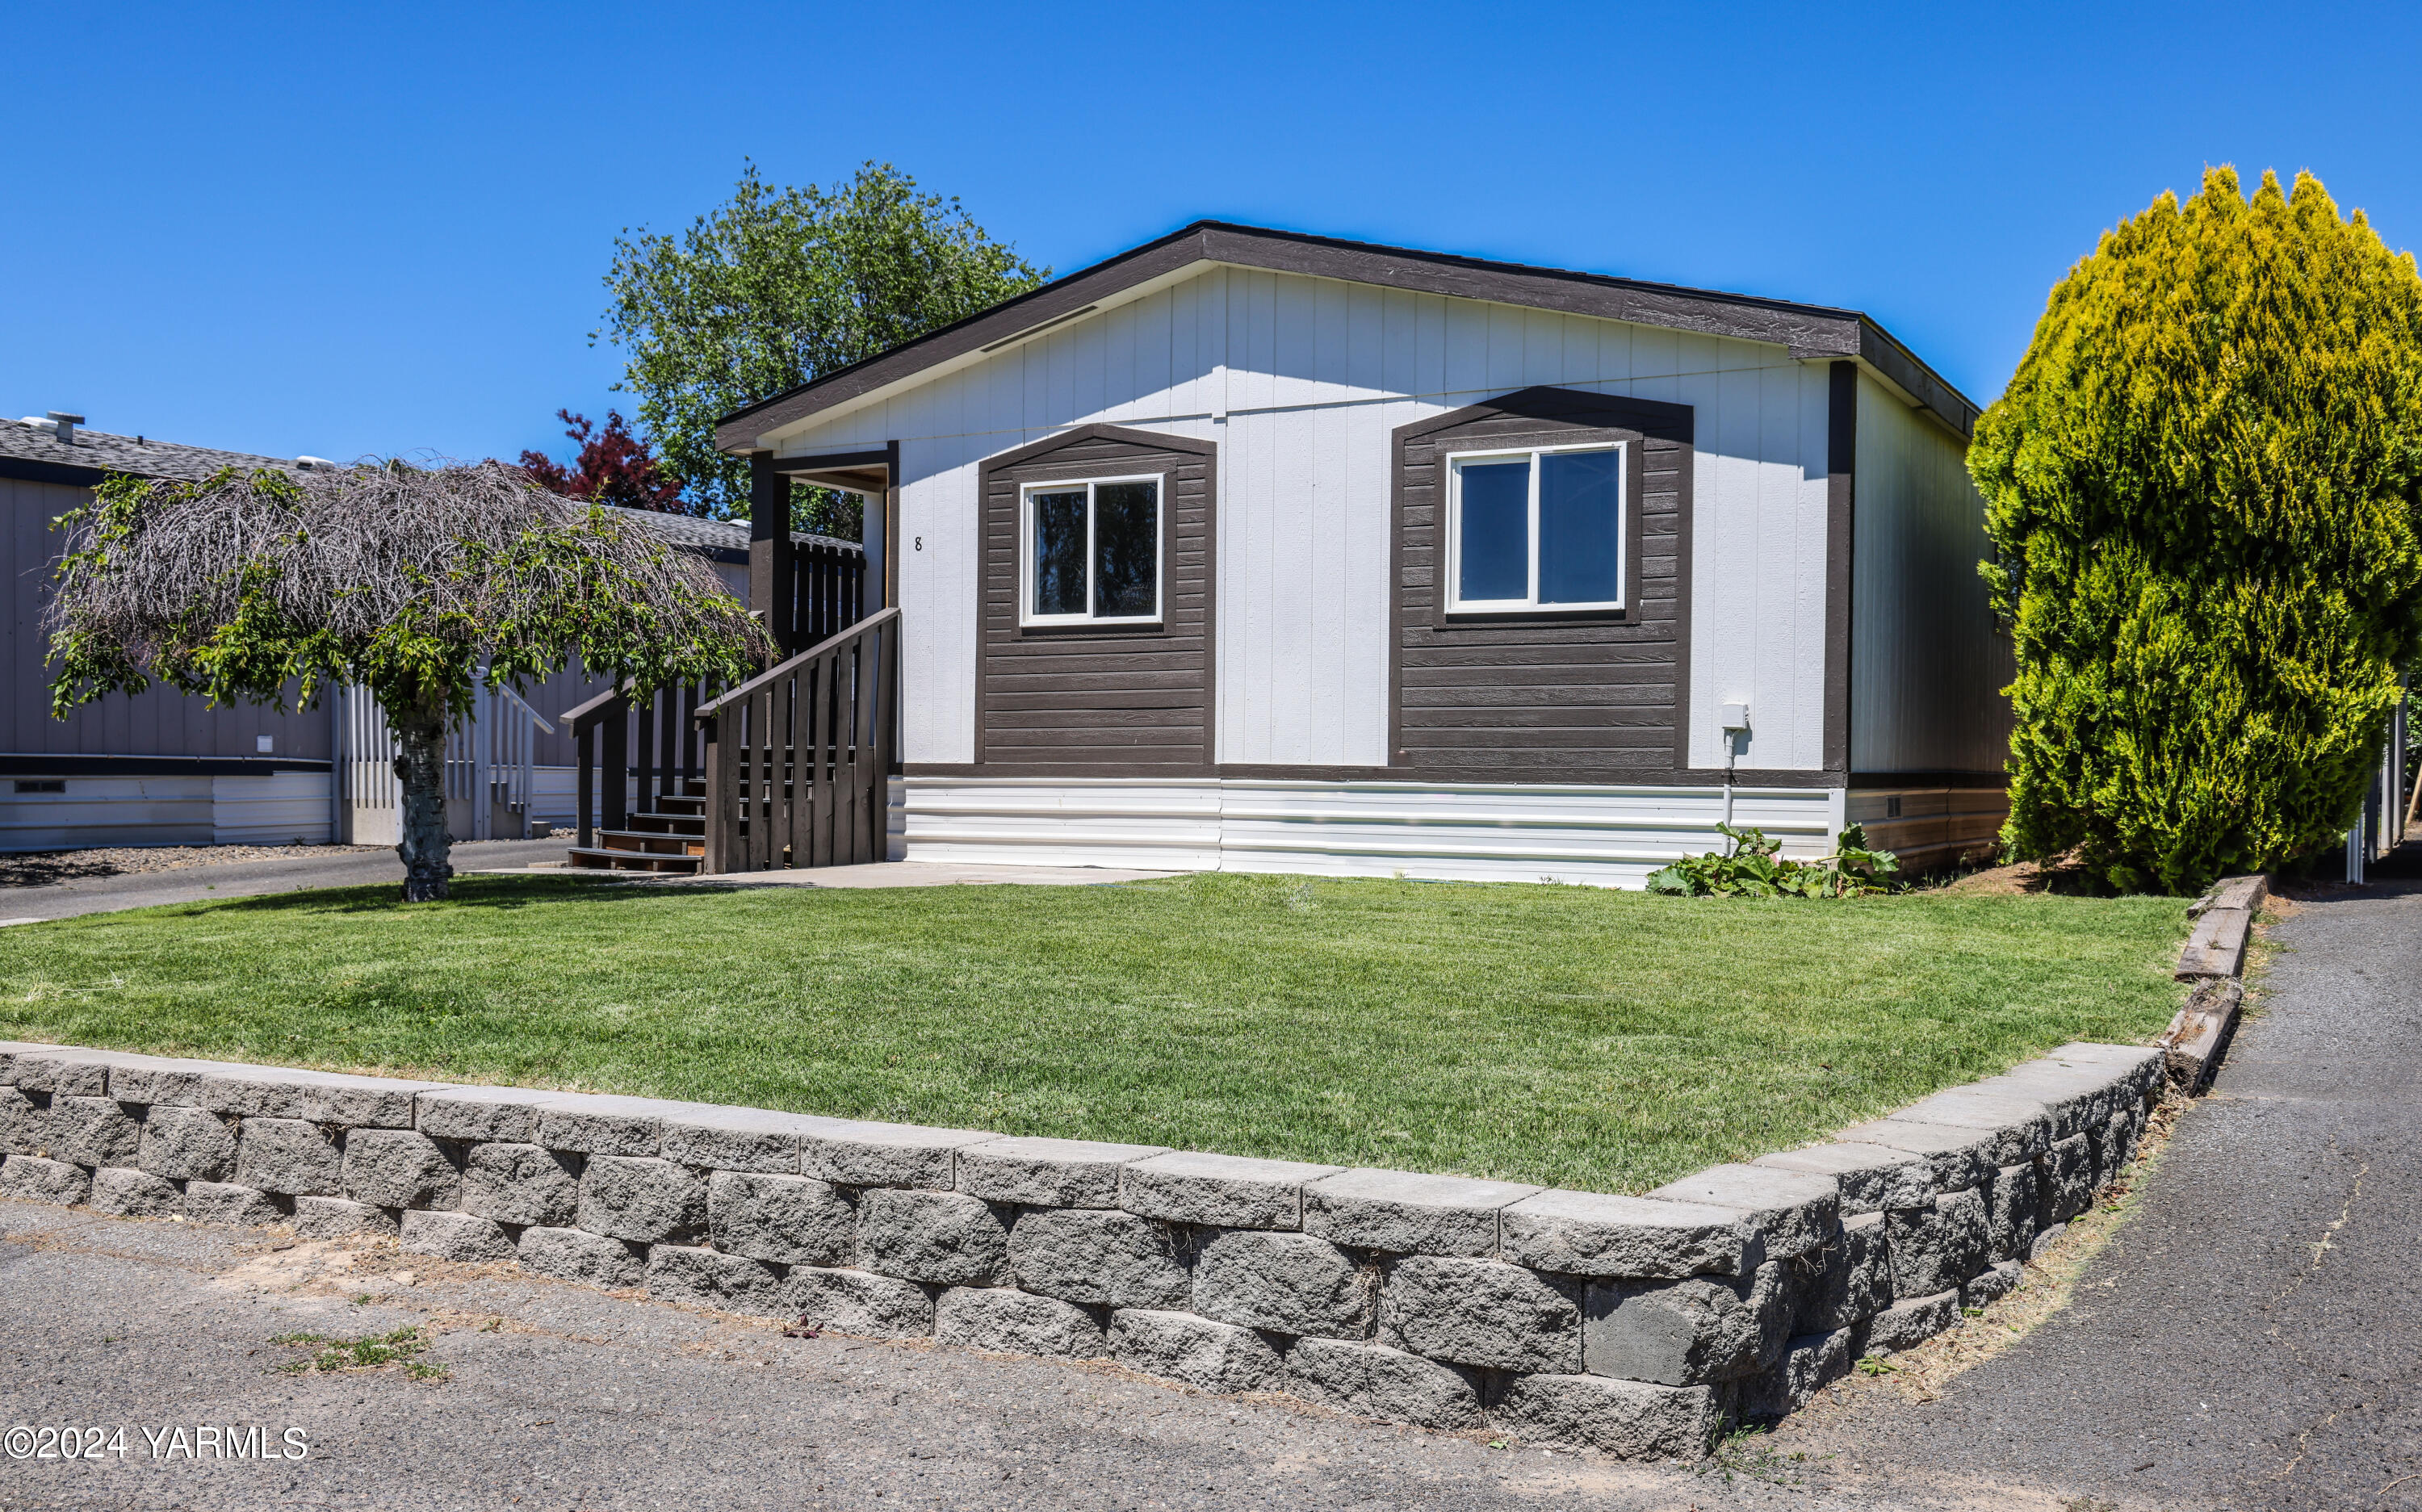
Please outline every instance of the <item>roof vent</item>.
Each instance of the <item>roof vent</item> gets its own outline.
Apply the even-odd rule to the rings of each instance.
[[[306,470],[336,471],[339,467],[337,463],[328,459],[308,455],[300,455],[295,459],[299,467]]]
[[[57,411],[48,411],[45,417],[53,423],[52,428],[55,436],[62,444],[73,445],[75,427],[85,422],[85,417]]]

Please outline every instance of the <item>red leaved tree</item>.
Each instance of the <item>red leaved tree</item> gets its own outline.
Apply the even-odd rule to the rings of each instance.
[[[611,409],[602,432],[585,417],[559,409],[556,416],[567,424],[566,435],[580,446],[574,464],[567,468],[540,451],[523,450],[518,465],[540,485],[559,495],[618,506],[683,514],[700,512],[681,496],[681,483],[667,473],[643,441],[630,433],[621,414]]]

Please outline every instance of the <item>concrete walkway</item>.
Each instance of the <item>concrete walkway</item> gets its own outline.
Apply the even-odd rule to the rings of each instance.
[[[669,881],[737,886],[878,889],[963,885],[1011,884],[1033,886],[1069,886],[1100,885],[1183,874],[1178,873],[1091,867],[1057,867],[1024,865],[990,865],[903,861],[820,868],[710,874]]]

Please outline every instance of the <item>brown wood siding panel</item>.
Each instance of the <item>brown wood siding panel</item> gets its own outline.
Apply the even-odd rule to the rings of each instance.
[[[1418,780],[1519,780],[1567,782],[1693,780],[1679,770],[1687,692],[1687,563],[1693,429],[1689,406],[1535,387],[1400,429],[1393,437],[1396,507],[1392,769]],[[1439,573],[1444,556],[1441,458],[1448,453],[1502,445],[1568,445],[1593,440],[1628,443],[1624,559],[1626,609],[1619,613],[1450,619],[1443,611]]]
[[[976,757],[987,775],[1204,776],[1212,771],[1215,451],[1211,443],[1096,425],[997,457],[983,469],[981,643],[978,654]],[[1021,487],[1031,482],[1146,474],[1162,477],[1162,620],[1156,627],[1021,627],[1018,622],[1018,511]]]

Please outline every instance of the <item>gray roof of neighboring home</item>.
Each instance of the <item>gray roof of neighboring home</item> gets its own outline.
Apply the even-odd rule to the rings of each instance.
[[[301,464],[297,458],[276,458],[182,445],[139,436],[129,436],[73,427],[72,441],[60,441],[52,425],[0,418],[0,476],[78,485],[97,483],[104,473],[124,473],[146,477],[190,479],[205,478],[226,466],[297,468]]]
[[[305,469],[319,463],[209,449],[73,427],[71,441],[61,441],[51,424],[0,418],[0,477],[90,487],[110,472],[167,479],[204,479],[227,466]],[[751,533],[747,521],[731,522],[607,506],[673,544],[731,560],[746,560]],[[795,543],[857,548],[858,543],[794,531]]]

